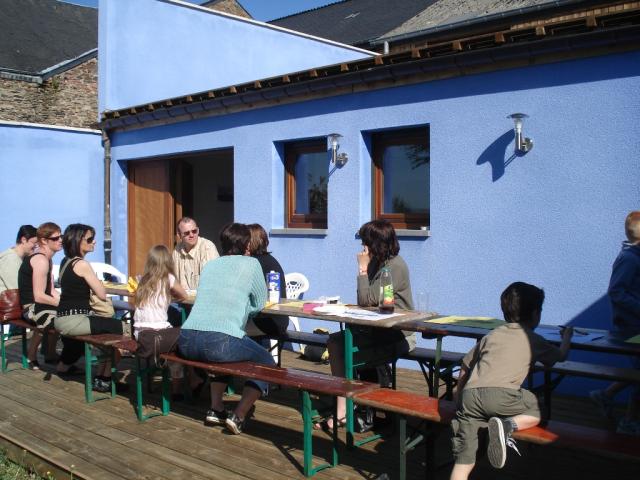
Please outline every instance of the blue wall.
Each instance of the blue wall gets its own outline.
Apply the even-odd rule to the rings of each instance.
[[[322,39],[315,38],[251,20],[243,19],[189,4],[172,2],[168,0],[101,0],[99,8],[99,105],[100,111],[113,110],[228,86],[292,72],[364,58],[371,56],[370,52]]]
[[[16,233],[20,225],[30,223],[37,227],[41,223],[52,220],[64,229],[68,224],[79,222],[94,226],[97,233],[96,251],[89,260],[104,261],[102,244],[103,236],[103,151],[99,132],[83,130],[8,123],[0,121],[0,204],[4,207],[0,220],[0,250],[14,245]],[[61,253],[53,260],[58,264],[62,257]]]
[[[328,235],[322,238],[273,236],[270,246],[286,271],[303,271],[312,284],[307,298],[336,293],[347,301],[355,301],[356,254],[361,243],[353,237],[359,225],[371,218],[371,159],[366,145],[367,131],[429,123],[431,130],[431,238],[401,240],[401,254],[410,266],[414,293],[428,291],[431,309],[446,313],[500,316],[499,295],[508,284],[519,279],[545,287],[547,296],[542,323],[558,324],[568,322],[605,328],[609,327],[609,306],[605,296],[611,264],[624,237],[623,222],[628,211],[639,208],[640,128],[636,118],[640,107],[640,53],[635,52],[457,78],[262,109],[178,124],[114,134],[114,161],[233,146],[235,157],[235,203],[236,221],[261,223],[268,229],[283,227],[284,171],[279,142],[326,135],[336,130],[343,135],[341,150],[349,153],[349,164],[333,173],[329,182]],[[528,112],[523,132],[535,140],[535,148],[525,156],[513,157],[513,122],[504,117],[513,112]],[[126,259],[126,217],[117,217],[114,229],[121,232],[114,247],[122,267]],[[114,212],[125,210],[124,172],[114,171],[114,182],[122,186],[114,194]],[[470,345],[461,339],[447,339],[446,349],[466,350]],[[308,320],[303,327],[310,329],[317,324]]]

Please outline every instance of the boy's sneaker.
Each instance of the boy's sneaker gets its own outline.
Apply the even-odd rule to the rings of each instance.
[[[613,418],[614,401],[606,395],[604,390],[594,390],[589,392],[589,397],[594,404],[599,407],[603,415],[608,418]]]
[[[111,387],[110,382],[100,378],[96,377],[95,377],[93,381],[92,390],[101,393],[106,393],[111,391]]]
[[[209,409],[206,414],[205,421],[207,424],[214,425],[221,425],[225,424],[225,420],[229,417],[225,410],[217,411],[213,409]]]
[[[624,434],[629,435],[640,436],[640,422],[631,420],[625,418],[621,418],[619,422],[616,429],[616,433]]]
[[[237,435],[241,433],[244,427],[245,419],[241,420],[235,413],[230,413],[226,419],[225,424],[228,430],[232,433]]]
[[[506,448],[507,446],[515,450],[520,455],[519,451],[514,440],[510,436],[511,431],[510,424],[506,429],[505,425],[505,421],[497,417],[491,417],[488,422],[489,443],[487,452],[490,463],[495,468],[499,469],[503,467],[506,461]]]

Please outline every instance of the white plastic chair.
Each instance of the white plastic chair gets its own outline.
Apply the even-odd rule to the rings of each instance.
[[[294,272],[285,274],[286,294],[286,299],[296,300],[300,298],[305,292],[309,290],[309,281],[304,274]],[[295,331],[300,331],[299,317],[289,317],[290,320],[294,327]],[[300,345],[298,345],[298,351],[300,351]]]
[[[92,268],[100,280],[104,280],[104,273],[110,274],[115,282],[120,283],[127,283],[127,276],[116,268],[111,265],[99,262],[90,262]]]

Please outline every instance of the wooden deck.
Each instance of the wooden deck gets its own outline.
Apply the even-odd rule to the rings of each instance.
[[[171,416],[154,418],[142,424],[137,422],[133,406],[135,401],[133,392],[89,405],[84,402],[82,377],[67,381],[57,377],[49,365],[45,371],[15,370],[0,376],[0,445],[14,461],[33,467],[43,476],[48,472],[54,478],[107,480],[126,479],[302,479],[302,421],[297,409],[298,399],[296,392],[276,389],[267,399],[257,402],[255,415],[248,424],[244,435],[231,436],[221,427],[207,427],[202,424],[209,397],[206,393],[194,404],[174,403]],[[579,472],[581,480],[595,478],[638,479],[640,463],[624,462],[574,451],[520,445],[524,457],[510,456],[504,470],[494,471],[483,458],[471,478],[520,479],[538,478],[563,480]],[[398,448],[391,429],[387,429],[388,439],[374,442],[353,451],[342,450],[338,467],[321,471],[314,479],[372,479],[386,472],[392,478],[397,478]],[[554,419],[607,428],[606,423],[585,399],[561,398],[554,401]],[[435,479],[448,479],[450,454],[447,432],[438,441],[438,463],[443,465],[436,473]],[[400,370],[399,388],[424,391],[424,382],[419,371]],[[409,479],[425,478],[424,451],[420,447],[409,455]],[[315,462],[321,462],[329,456],[330,437],[319,430],[314,436]],[[328,371],[328,367],[300,360],[292,352],[285,352],[284,365]],[[19,345],[13,341],[9,348],[11,366],[16,367]],[[158,404],[158,395],[147,395],[149,403]]]

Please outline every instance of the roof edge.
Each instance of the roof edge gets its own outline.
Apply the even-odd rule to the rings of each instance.
[[[226,17],[246,23],[261,27],[286,33],[300,37],[310,39],[322,43],[339,47],[356,52],[374,56],[379,54],[372,51],[346,44],[292,30],[256,20],[238,16],[228,13],[214,10],[181,0],[157,0],[160,2],[176,5],[194,10],[205,12],[209,14]]]
[[[0,126],[22,127],[27,128],[35,128],[42,129],[55,130],[70,131],[79,133],[102,134],[101,130],[95,129],[76,127],[65,126],[48,124],[43,124],[26,122],[22,122],[5,120],[0,119]]]

